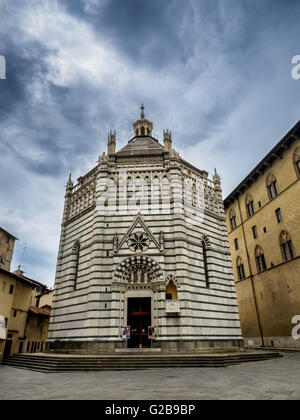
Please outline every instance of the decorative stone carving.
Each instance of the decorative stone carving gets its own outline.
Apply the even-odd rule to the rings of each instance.
[[[115,234],[113,240],[113,248],[114,252],[116,252],[118,248],[119,244],[119,241],[118,236],[119,235]]]
[[[123,277],[126,282],[127,283],[132,284],[142,284],[155,282],[156,278],[156,276],[153,270],[148,266],[144,264],[135,264],[128,268],[125,272]]]
[[[164,250],[164,233],[162,232],[160,232],[159,241],[160,249],[163,250]]]
[[[177,300],[168,300],[170,301],[166,301],[166,314],[179,314],[180,312],[180,308],[179,301]]]
[[[155,237],[150,230],[146,225],[143,220],[140,214],[138,214],[135,220],[127,232],[119,242],[117,252],[121,249],[124,243],[126,243],[129,247],[134,244],[129,240],[133,238],[134,238],[134,233],[139,234],[144,233],[143,239],[148,238],[150,242],[146,241],[146,247],[144,247],[144,251],[138,250],[140,251],[135,251],[134,248],[130,249],[134,252],[143,252],[150,247],[149,246],[152,241],[156,247],[160,250],[159,242]],[[139,229],[136,232],[135,229]],[[144,229],[141,232],[140,229]],[[135,243],[135,238],[134,241]]]
[[[144,252],[149,248],[150,242],[149,236],[144,232],[135,232],[129,236],[129,238],[127,242],[128,246],[132,252]]]
[[[172,280],[174,284],[177,288],[180,288],[180,284],[178,280],[175,275],[171,274],[170,274],[166,277],[165,282],[167,286]]]
[[[117,286],[122,285],[126,286],[128,288],[130,285],[136,287],[145,286],[153,288],[159,286],[163,281],[163,274],[161,268],[158,263],[151,258],[147,256],[134,256],[126,259],[118,266],[114,274],[113,285]],[[144,277],[142,282],[142,271]],[[163,290],[164,288],[162,283]]]

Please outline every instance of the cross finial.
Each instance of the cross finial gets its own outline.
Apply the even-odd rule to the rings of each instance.
[[[141,115],[141,119],[144,119],[145,117],[144,110],[144,106],[142,103],[141,108],[141,112],[142,110]]]

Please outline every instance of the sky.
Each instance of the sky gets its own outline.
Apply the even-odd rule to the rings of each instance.
[[[292,78],[292,58],[300,53],[300,2],[296,0],[119,0],[0,0],[0,54],[6,59],[6,79],[0,82],[0,225],[18,238],[11,270],[15,270],[20,263],[26,275],[52,287],[54,283],[65,187],[70,172],[74,181],[94,167],[99,156],[106,149],[107,133],[111,130],[117,131],[117,150],[125,145],[132,132],[132,123],[140,116],[140,105],[144,103],[146,117],[153,122],[155,132],[161,142],[164,128],[172,130],[173,146],[184,159],[212,174],[215,166],[222,177],[224,199],[300,118],[300,81]]]

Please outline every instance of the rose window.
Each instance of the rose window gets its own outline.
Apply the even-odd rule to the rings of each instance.
[[[147,250],[149,248],[150,240],[148,236],[145,232],[136,232],[132,234],[131,234],[127,242],[129,247],[131,251],[136,252],[143,252]]]

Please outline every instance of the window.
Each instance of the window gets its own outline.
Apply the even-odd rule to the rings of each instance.
[[[276,211],[275,211],[278,223],[281,223],[283,220],[281,210],[279,207]]]
[[[252,229],[254,239],[257,239],[258,237],[257,227],[255,226],[253,226]]]
[[[274,199],[275,197],[279,195],[279,190],[277,181],[274,175],[273,174],[269,174],[267,178],[267,186],[268,194],[270,199]]]
[[[257,246],[255,250],[255,255],[258,272],[262,272],[266,270],[267,268],[265,259],[263,250],[262,249],[260,246]]]
[[[234,210],[231,209],[230,212],[229,216],[231,229],[232,230],[236,229],[237,225],[236,220],[236,216]]]
[[[168,284],[166,288],[166,300],[178,300],[178,295],[177,288],[173,280],[171,279]]]
[[[206,287],[209,287],[209,274],[208,269],[207,252],[207,246],[205,241],[203,239],[202,243],[202,247],[203,257],[204,267],[205,277]]]
[[[238,257],[237,260],[237,271],[239,280],[241,280],[245,279],[245,273],[243,261],[241,257]]]
[[[74,290],[76,290],[77,286],[78,270],[79,264],[80,248],[80,244],[79,240],[77,240],[74,242],[73,249],[73,264],[74,262],[73,270]]]
[[[246,198],[246,208],[248,217],[249,217],[253,216],[255,212],[254,203],[252,196],[248,194]]]
[[[294,163],[296,174],[299,179],[300,175],[300,147],[297,147],[294,152]]]
[[[239,250],[239,244],[238,239],[235,239],[234,241],[235,245],[235,249],[238,250]]]
[[[14,310],[13,315],[13,317],[16,317],[17,316],[17,312],[18,311]]]
[[[297,256],[296,255],[294,248],[293,243],[289,234],[286,231],[282,231],[280,235],[280,243],[283,256],[283,257],[285,261],[289,261]]]
[[[263,229],[264,234],[265,233],[267,233],[267,230],[265,226]]]
[[[9,294],[13,294],[14,290],[14,285],[10,285]]]

